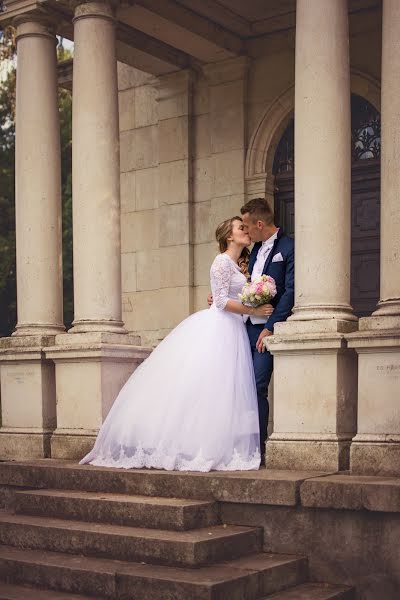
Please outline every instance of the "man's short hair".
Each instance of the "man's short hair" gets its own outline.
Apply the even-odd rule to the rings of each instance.
[[[267,225],[274,224],[274,215],[272,210],[268,202],[265,198],[254,198],[250,200],[240,208],[241,215],[248,214],[251,216],[253,221],[263,220]]]

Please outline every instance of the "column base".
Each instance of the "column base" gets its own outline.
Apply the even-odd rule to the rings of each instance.
[[[400,332],[400,315],[393,315],[381,313],[377,310],[372,316],[368,317],[361,318],[359,321],[359,328],[360,332],[385,331],[389,331]]]
[[[342,305],[308,305],[304,307],[293,307],[293,315],[287,321],[300,321],[333,320],[357,322],[359,318],[354,315],[352,307],[346,303]]]
[[[50,447],[49,443],[50,435],[56,424],[56,406],[55,371],[53,362],[46,359],[45,354],[45,347],[55,341],[55,336],[21,336],[2,338],[0,342],[1,396],[2,427],[0,431],[0,459],[6,460],[13,459],[19,459],[42,458],[50,455]]]
[[[394,436],[385,435],[377,436],[369,436],[357,435],[353,440],[351,448],[350,461],[350,469],[352,474],[400,477],[400,435]]]
[[[1,427],[0,430],[0,456],[1,460],[19,460],[48,458],[51,456],[50,441],[52,431],[38,431],[34,429],[22,429]]]
[[[74,320],[71,329],[67,332],[72,334],[79,333],[108,333],[127,334],[128,332],[124,327],[123,321],[95,320]]]
[[[56,337],[56,345],[46,349],[46,358],[54,360],[56,371],[57,412],[57,427],[51,439],[51,454],[53,458],[72,459],[80,459],[92,448],[98,431],[123,385],[135,369],[150,354],[151,349],[138,346],[138,337],[113,333],[92,332],[88,333],[74,333]]]
[[[397,319],[400,319],[400,299],[395,299],[391,300],[380,301],[377,306],[377,310],[373,313],[372,317],[379,316],[390,316],[397,317]]]
[[[357,434],[352,443],[350,467],[351,472],[357,474],[382,475],[400,475],[400,416],[399,405],[400,383],[400,317],[392,315],[378,316],[375,312],[373,317],[367,317],[360,320],[360,331],[346,336],[349,346],[358,352],[358,427]]]
[[[80,460],[92,450],[97,436],[97,431],[80,431],[78,434],[76,430],[61,429],[57,428],[53,433],[51,437],[51,457],[58,459],[67,459]]]
[[[23,336],[54,336],[61,333],[65,332],[65,328],[63,324],[16,324],[15,330],[12,334],[12,337]]]
[[[356,431],[357,381],[357,357],[354,351],[348,350],[343,331],[353,330],[358,325],[354,322],[327,319],[316,321],[289,321],[277,324],[274,335],[266,339],[266,345],[274,357],[274,431],[267,443],[266,456],[267,467],[277,469],[302,469],[320,471],[335,471],[348,469],[351,440]]]
[[[272,434],[270,438],[267,442],[266,451],[266,467],[270,469],[297,470],[326,471],[331,471],[335,472],[349,469],[349,458],[351,439],[340,440],[329,439],[336,436],[327,436],[324,440],[324,436],[309,436],[309,439],[301,439],[299,435],[292,438],[283,434]]]

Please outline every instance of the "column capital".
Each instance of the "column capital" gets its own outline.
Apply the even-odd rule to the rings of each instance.
[[[74,10],[74,16],[73,20],[74,24],[78,20],[86,18],[97,18],[108,19],[114,22],[116,9],[118,2],[117,0],[71,0],[71,6]]]
[[[9,0],[0,15],[0,21],[3,27],[9,25],[16,27],[29,23],[36,23],[47,27],[50,36],[50,31],[55,31],[58,18],[46,11],[45,2],[38,0],[25,1],[23,0]],[[37,35],[40,34],[38,30]]]
[[[17,28],[16,39],[17,42],[26,37],[42,37],[52,39],[56,45],[57,44],[56,35],[56,23],[53,21],[44,14],[29,13],[29,14],[16,17],[13,22],[13,26]]]

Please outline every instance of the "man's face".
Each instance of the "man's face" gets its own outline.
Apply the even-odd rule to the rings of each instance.
[[[258,242],[263,240],[262,233],[263,225],[263,221],[257,221],[253,220],[253,219],[249,213],[246,213],[242,215],[244,230],[250,237],[250,238],[253,243]]]

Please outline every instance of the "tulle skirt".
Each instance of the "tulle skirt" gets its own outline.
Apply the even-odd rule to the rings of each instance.
[[[101,466],[125,468],[151,468],[208,472],[212,470],[245,470],[258,469],[260,464],[259,422],[255,381],[248,336],[241,316],[219,310],[214,306],[190,316],[176,327],[135,371],[123,387],[103,424],[93,449],[81,462]]]

